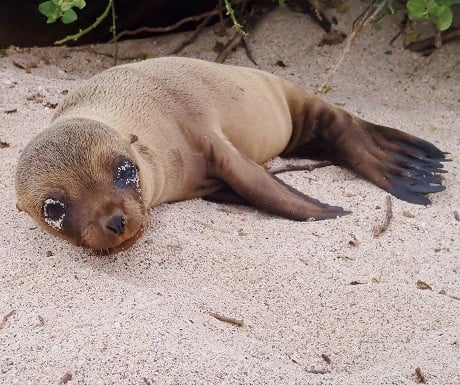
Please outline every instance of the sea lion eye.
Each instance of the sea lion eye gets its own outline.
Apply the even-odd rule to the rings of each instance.
[[[66,216],[66,208],[65,204],[58,200],[53,198],[49,198],[44,201],[43,208],[43,217],[45,222],[52,227],[58,230],[62,230],[63,223]]]
[[[122,188],[131,187],[139,188],[139,179],[137,166],[128,159],[125,159],[117,166],[115,178],[115,183],[118,187]]]

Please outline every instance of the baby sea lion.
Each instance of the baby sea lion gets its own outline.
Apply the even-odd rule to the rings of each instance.
[[[334,218],[349,213],[338,207],[325,204],[299,192],[268,172],[260,165],[275,156],[323,159],[351,168],[378,186],[405,201],[426,205],[431,202],[425,195],[444,190],[437,173],[443,172],[444,153],[430,143],[395,129],[369,123],[307,92],[302,88],[268,73],[253,69],[219,64],[188,58],[166,57],[111,68],[84,82],[67,95],[52,118],[51,126],[32,140],[22,152],[16,175],[17,207],[31,215],[44,229],[74,243],[100,251],[111,252],[122,250],[136,241],[143,232],[148,208],[162,203],[201,197],[223,201],[242,201],[274,214],[296,220]]]

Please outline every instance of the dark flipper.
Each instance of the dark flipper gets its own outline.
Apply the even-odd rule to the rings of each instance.
[[[411,203],[428,205],[432,201],[424,195],[442,191],[446,188],[437,174],[446,172],[443,168],[442,162],[446,161],[445,154],[434,145],[426,141],[392,128],[364,123],[374,143],[375,148],[369,152],[381,163],[379,167],[384,177],[377,180],[370,179],[380,187],[401,199]]]
[[[302,221],[312,219],[318,220],[323,219],[335,218],[349,213],[340,207],[328,205],[301,193],[266,171],[263,167],[249,159],[235,149],[233,145],[224,138],[216,134],[208,137],[208,145],[205,151],[208,160],[210,176],[219,178],[229,185],[232,190],[245,201],[268,212],[291,219]],[[224,194],[223,200],[228,201]],[[230,199],[231,203],[236,202]]]
[[[327,104],[323,103],[313,112],[306,110],[303,126],[294,128],[294,136],[298,139],[289,144],[287,155],[311,156],[320,159],[326,159],[353,169],[386,191],[401,199],[411,203],[427,205],[430,201],[426,194],[443,191],[445,188],[437,174],[446,172],[443,168],[442,162],[446,161],[445,154],[431,143],[393,128],[373,124],[352,116],[343,110]]]

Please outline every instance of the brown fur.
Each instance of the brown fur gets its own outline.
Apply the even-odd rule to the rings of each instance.
[[[162,58],[112,68],[97,75],[78,87],[66,97],[54,116],[50,127],[33,140],[24,151],[19,162],[16,181],[19,208],[27,212],[45,229],[72,242],[98,250],[118,250],[134,242],[142,232],[147,208],[161,203],[206,196],[215,199],[232,200],[227,193],[272,213],[298,220],[331,218],[347,213],[340,208],[323,204],[295,190],[264,170],[260,164],[277,155],[326,158],[354,169],[381,187],[405,200],[425,204],[430,203],[424,194],[441,190],[440,182],[432,175],[441,168],[444,155],[431,144],[397,130],[368,123],[271,74],[247,68],[222,65],[186,58]],[[119,159],[128,158],[139,168],[140,188],[120,188],[113,185]],[[62,229],[43,220],[43,203],[48,197],[66,202],[66,215]],[[123,231],[107,230],[107,223],[114,217],[123,217]],[[411,186],[428,177],[430,181],[415,188]],[[221,193],[225,187],[227,199]]]

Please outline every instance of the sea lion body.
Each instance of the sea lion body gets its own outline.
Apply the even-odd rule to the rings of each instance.
[[[151,180],[155,186],[145,203],[150,206],[162,203],[206,195],[207,189],[202,189],[202,185],[207,185],[206,161],[201,146],[202,138],[208,134],[217,135],[228,141],[243,154],[260,164],[280,154],[286,147],[292,133],[291,111],[288,102],[288,95],[303,90],[266,72],[235,66],[220,66],[201,60],[170,57],[114,67],[97,75],[68,95],[53,117],[52,124],[72,119],[86,119],[101,122],[126,137],[133,133],[140,139],[133,146],[138,152],[147,147],[152,153],[150,158],[161,159],[155,166],[153,174],[151,167],[140,167],[142,172],[152,174],[141,180]]]
[[[204,196],[232,201],[236,198],[276,214],[298,220],[333,218],[346,213],[342,208],[327,205],[300,193],[265,171],[261,164],[277,155],[326,158],[354,169],[381,187],[401,198],[416,203],[430,203],[424,194],[443,190],[441,183],[433,174],[441,170],[444,154],[429,143],[390,128],[373,125],[323,101],[299,87],[268,73],[253,69],[217,64],[194,59],[169,57],[114,67],[93,77],[68,94],[52,118],[51,127],[36,138],[26,147],[19,162],[16,181],[18,208],[27,212],[45,229],[72,242],[98,250],[120,250],[132,244],[141,234],[147,208],[158,204]]]

